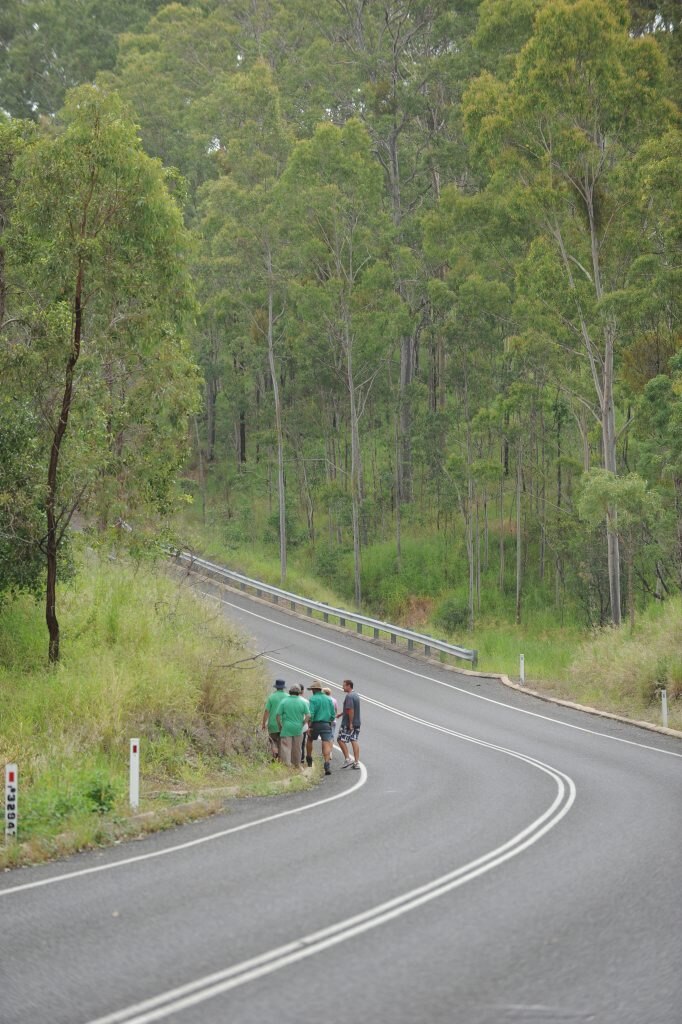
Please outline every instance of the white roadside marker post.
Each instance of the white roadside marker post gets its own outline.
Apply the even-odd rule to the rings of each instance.
[[[668,728],[668,716],[667,693],[667,689],[662,687],[661,692],[662,714],[662,723],[664,728]]]
[[[520,681],[522,685],[525,683],[525,658],[524,654],[520,654]]]
[[[136,809],[139,804],[139,738],[134,738],[130,740],[130,772],[129,799],[131,808]]]
[[[15,763],[5,765],[5,843],[17,837],[18,825],[18,769]]]

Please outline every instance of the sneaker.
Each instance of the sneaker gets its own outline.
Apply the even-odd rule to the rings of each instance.
[[[360,770],[360,763],[358,762],[353,762],[351,765],[352,768],[356,770]]]
[[[329,762],[325,762],[324,767],[324,771],[325,775],[331,775],[331,770]]]
[[[343,768],[347,768],[354,764],[353,759],[349,757],[344,760],[344,762],[341,767]]]

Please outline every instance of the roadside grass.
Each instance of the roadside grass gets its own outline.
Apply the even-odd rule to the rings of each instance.
[[[653,724],[661,725],[660,686],[668,688],[669,727],[682,730],[682,599],[678,596],[639,612],[633,634],[626,623],[620,630],[606,629],[593,631],[580,624],[578,610],[566,604],[559,612],[549,589],[539,586],[525,591],[521,625],[514,624],[514,594],[499,590],[493,569],[483,589],[486,598],[471,633],[466,628],[467,591],[464,553],[434,534],[422,537],[407,534],[403,539],[401,564],[398,572],[394,542],[377,542],[362,550],[364,613],[478,650],[478,671],[507,674],[514,682],[520,679],[520,654],[524,655],[525,685],[539,692]],[[281,584],[277,547],[251,535],[247,543],[241,543],[237,532],[226,530],[218,515],[208,508],[206,525],[197,521],[196,509],[189,508],[178,528],[194,550],[247,575],[275,585]],[[302,544],[289,552],[286,590],[340,607],[352,607],[352,552],[331,550],[322,541],[314,551]]]
[[[60,589],[59,615],[62,628],[62,660],[48,668],[43,608],[25,596],[7,603],[0,611],[0,763],[17,762],[20,774],[18,841],[0,848],[0,867],[34,862],[200,816],[222,808],[227,795],[259,795],[307,787],[311,780],[292,778],[282,766],[271,763],[265,739],[258,729],[268,681],[262,663],[251,660],[243,638],[226,622],[222,614],[152,567],[135,567],[120,560],[101,562],[93,551],[84,551],[76,578]],[[128,804],[129,738],[140,737],[141,789],[139,811],[133,815]]]

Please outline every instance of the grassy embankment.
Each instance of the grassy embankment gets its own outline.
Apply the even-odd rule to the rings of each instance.
[[[17,762],[20,770],[19,841],[0,847],[0,867],[38,861],[168,826],[223,808],[226,795],[263,795],[308,785],[307,780],[290,778],[285,768],[271,763],[263,734],[257,731],[269,677],[262,662],[251,660],[240,638],[213,606],[201,603],[159,571],[103,560],[89,553],[72,582],[61,587],[59,612],[62,629],[62,661],[51,670],[46,664],[47,639],[42,606],[25,597],[6,604],[0,611],[0,763]],[[137,814],[128,805],[128,755],[130,737],[141,739],[141,799]]]
[[[365,613],[479,650],[479,671],[503,673],[518,681],[520,654],[524,653],[526,686],[546,694],[638,720],[661,724],[660,686],[668,689],[669,727],[682,730],[682,604],[679,596],[639,611],[633,632],[627,623],[619,630],[592,631],[583,626],[578,608],[566,606],[559,613],[550,588],[527,588],[524,598],[522,625],[515,625],[513,588],[501,595],[498,587],[494,568],[483,587],[486,600],[472,633],[461,624],[466,603],[466,566],[462,553],[451,547],[444,553],[442,538],[404,535],[401,570],[397,570],[393,542],[375,543],[362,551],[364,609]],[[277,548],[268,534],[267,517],[252,504],[247,537],[243,520],[222,521],[217,502],[202,521],[197,506],[187,509],[179,528],[184,541],[198,552],[263,581],[279,585],[280,574]],[[287,590],[341,607],[352,608],[352,553],[333,553],[299,544],[288,553]],[[512,551],[507,559],[513,568]]]

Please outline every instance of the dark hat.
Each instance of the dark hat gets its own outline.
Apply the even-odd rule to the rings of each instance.
[[[317,681],[313,681],[313,683],[307,688],[310,690],[322,690],[322,685],[321,683]]]
[[[274,687],[275,688],[279,690],[283,689],[287,686],[285,680],[281,679],[277,679],[275,682]]]
[[[290,687],[289,692],[290,695],[299,695],[301,692],[301,688],[297,685],[295,684]]]

